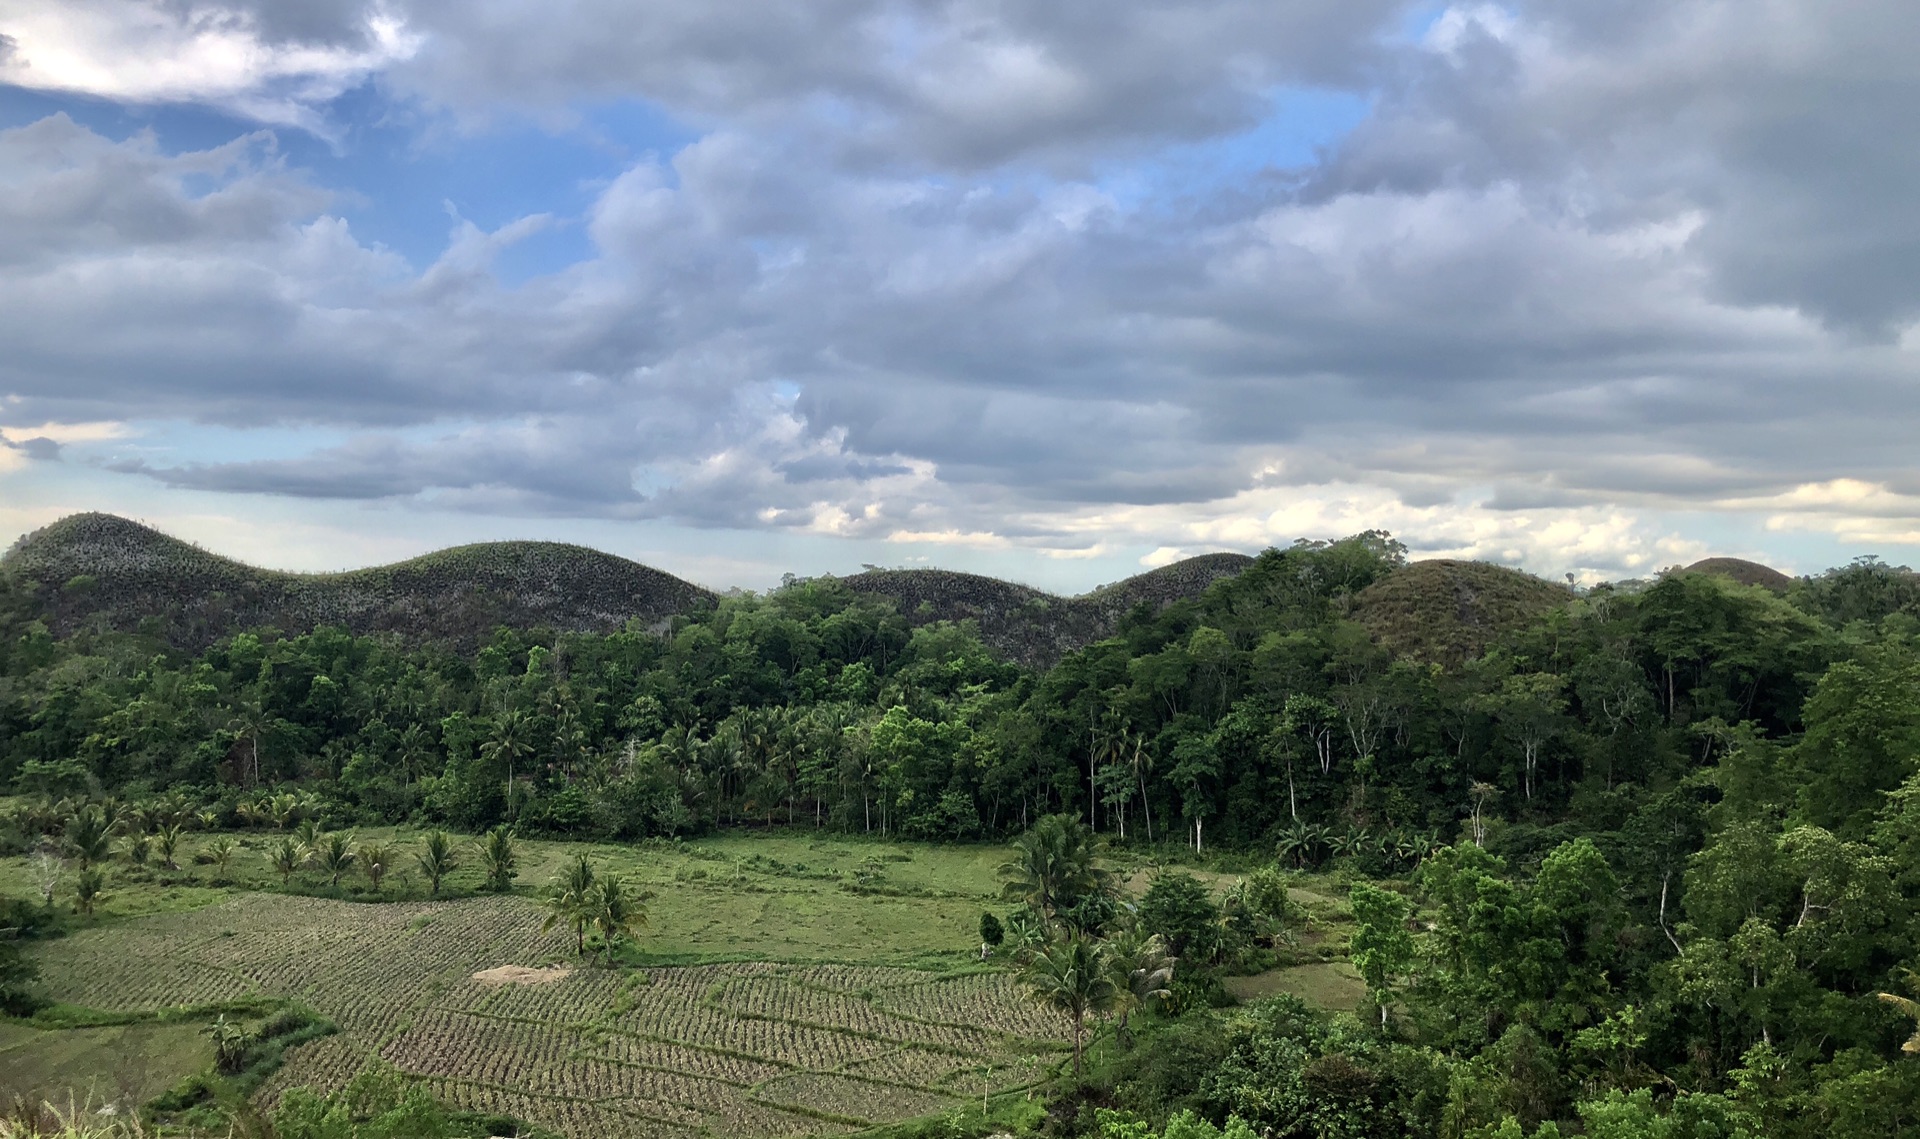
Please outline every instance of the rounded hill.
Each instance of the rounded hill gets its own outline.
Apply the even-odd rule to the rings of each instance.
[[[300,574],[254,568],[114,515],[84,514],[68,517],[20,539],[0,563],[35,594],[56,636],[92,626],[127,631],[145,628],[182,647],[197,648],[246,627],[271,626],[293,634],[322,625],[339,625],[357,633],[387,632],[469,648],[499,625],[610,632],[636,620],[651,627],[711,599],[711,593],[660,570],[584,547],[547,542],[499,542],[456,547],[390,565],[338,573]]]
[[[1207,587],[1244,569],[1254,559],[1232,552],[1197,556],[1108,585],[1080,597],[1063,597],[1020,584],[975,574],[933,569],[870,570],[841,580],[852,591],[890,599],[913,626],[940,621],[975,621],[985,644],[1008,658],[1030,666],[1046,667],[1067,653],[1112,635],[1124,615],[1143,602],[1156,611],[1173,602],[1200,595]]]
[[[1728,557],[1713,557],[1698,561],[1683,568],[1681,572],[1712,574],[1728,578],[1745,585],[1758,586],[1783,594],[1792,586],[1794,579],[1785,573],[1763,564],[1744,559]]]
[[[1484,562],[1440,559],[1411,563],[1354,595],[1351,616],[1394,653],[1429,662],[1455,664],[1481,653],[1502,634],[1522,626],[1574,597],[1570,588],[1520,571]]]

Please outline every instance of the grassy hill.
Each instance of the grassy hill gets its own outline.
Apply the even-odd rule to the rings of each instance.
[[[915,626],[940,620],[974,620],[984,641],[998,652],[1026,665],[1047,666],[1068,652],[1111,635],[1123,615],[1143,602],[1156,610],[1179,599],[1196,596],[1214,582],[1242,571],[1253,559],[1241,554],[1219,553],[1195,557],[1130,578],[1077,597],[1059,597],[1030,587],[979,575],[931,569],[873,570],[842,580],[856,592],[889,598]]]
[[[0,561],[1,566],[34,593],[46,621],[58,636],[93,625],[122,630],[147,629],[182,647],[197,648],[240,629],[266,625],[297,633],[324,624],[341,625],[356,633],[391,632],[468,648],[499,624],[610,632],[636,619],[652,627],[713,598],[709,592],[664,572],[586,547],[540,542],[486,543],[453,548],[386,566],[340,573],[298,574],[259,569],[212,553],[126,519],[104,514],[72,515],[22,538]]]
[[[1732,557],[1714,557],[1701,560],[1683,568],[1681,572],[1714,574],[1726,577],[1745,585],[1757,585],[1778,593],[1785,593],[1795,580],[1785,573],[1757,562]]]
[[[358,634],[388,632],[469,650],[499,625],[607,632],[637,620],[651,628],[714,600],[713,593],[661,571],[586,547],[546,542],[496,542],[456,547],[395,564],[339,573],[301,574],[260,569],[207,551],[135,522],[105,513],[75,514],[23,537],[0,560],[0,568],[23,585],[56,636],[88,628],[151,632],[182,648],[197,649],[242,629],[269,625],[293,634],[322,625],[340,625]],[[1244,568],[1252,559],[1236,554],[1212,554],[1176,563],[1072,599],[988,577],[940,570],[873,570],[843,580],[857,592],[891,599],[915,626],[938,620],[975,620],[989,646],[1022,664],[1043,665],[1111,633],[1121,616],[1141,602],[1159,608]]]
[[[1352,616],[1380,642],[1397,653],[1425,661],[1453,664],[1480,653],[1495,638],[1572,599],[1570,588],[1516,570],[1484,562],[1438,559],[1412,563],[1355,595]]]

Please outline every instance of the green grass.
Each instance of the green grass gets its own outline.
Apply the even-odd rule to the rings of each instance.
[[[212,1063],[211,1043],[199,1023],[146,1023],[90,1028],[43,1028],[17,1021],[0,1021],[0,1096],[40,1099],[65,1107],[70,1101],[81,1106],[115,1104],[124,1107],[142,1103]]]
[[[1245,977],[1226,978],[1223,985],[1236,1000],[1244,1002],[1282,994],[1291,994],[1318,1008],[1331,1011],[1349,1011],[1360,1007],[1366,998],[1365,984],[1349,962],[1338,961],[1288,966]]]
[[[938,846],[862,840],[804,830],[742,833],[698,841],[626,845],[522,840],[517,894],[535,898],[575,853],[585,852],[600,868],[654,893],[643,948],[656,961],[684,961],[742,958],[941,964],[963,962],[976,947],[980,910],[1001,909],[994,870],[1007,854],[1001,846]],[[335,891],[316,870],[299,871],[286,886],[269,861],[279,833],[258,831],[228,835],[239,845],[225,873],[195,860],[217,836],[196,833],[182,840],[177,869],[135,868],[118,859],[108,869],[107,895],[92,918],[73,918],[81,928],[208,906],[238,891],[290,892],[365,902],[425,901],[428,889],[411,861],[422,831],[384,827],[356,830],[356,840],[396,843],[403,852],[378,895],[356,871]],[[457,898],[484,893],[479,857],[464,835],[459,866],[443,886],[443,894]],[[31,859],[0,858],[0,895],[33,896],[40,890]],[[878,860],[880,875],[865,888],[857,883],[869,859]],[[56,894],[69,900],[74,874],[69,870]]]
[[[163,1016],[175,1008],[238,1001],[298,1001],[338,1024],[339,1033],[293,1049],[259,1094],[266,1103],[292,1085],[334,1090],[372,1063],[394,1064],[455,1108],[521,1118],[566,1135],[711,1134],[756,1139],[845,1132],[951,1110],[1046,1079],[1058,1064],[1065,1023],[1025,1002],[1009,976],[976,963],[978,913],[996,901],[1000,847],[905,845],[796,830],[627,846],[523,840],[518,889],[504,896],[481,892],[479,857],[468,849],[443,901],[428,901],[417,873],[391,876],[378,897],[358,875],[333,890],[312,870],[283,886],[267,857],[279,835],[248,831],[225,874],[194,860],[214,837],[194,834],[179,851],[180,870],[111,865],[106,899],[92,918],[73,918],[68,935],[30,946],[66,1024],[89,1025],[91,1014]],[[655,895],[641,944],[612,967],[574,957],[569,933],[540,931],[539,889],[577,852]],[[111,1073],[118,1041],[139,1028],[67,1028],[62,1072]],[[551,984],[490,987],[472,976],[500,965],[556,965],[573,971]],[[35,888],[28,859],[0,859],[0,892],[26,894]],[[417,846],[418,831],[385,828],[360,830],[356,838]],[[179,1051],[193,1069],[207,1064],[200,1024],[167,1027],[192,1034],[199,1051]]]

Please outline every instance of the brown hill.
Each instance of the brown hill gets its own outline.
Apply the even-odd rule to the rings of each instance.
[[[1516,570],[1484,562],[1439,559],[1411,563],[1355,595],[1351,615],[1385,646],[1402,655],[1429,662],[1453,664],[1480,654],[1498,637],[1573,599],[1571,588]]]
[[[1783,572],[1753,561],[1728,557],[1714,557],[1701,560],[1683,568],[1680,572],[1713,574],[1729,578],[1742,584],[1760,586],[1777,593],[1785,593],[1795,580]]]
[[[269,625],[294,634],[322,625],[340,625],[356,633],[390,632],[470,649],[498,625],[611,632],[635,619],[651,627],[713,599],[707,590],[641,564],[583,547],[545,542],[499,542],[452,548],[391,565],[340,573],[298,574],[260,569],[220,556],[118,516],[94,513],[70,516],[20,539],[0,561],[1,567],[32,591],[56,636],[92,626],[127,631],[144,628],[183,648],[196,649],[241,629]]]

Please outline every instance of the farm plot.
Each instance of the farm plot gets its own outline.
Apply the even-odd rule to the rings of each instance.
[[[191,913],[151,914],[79,933],[37,950],[46,988],[58,1000],[103,1009],[143,1010],[248,997],[294,997],[334,1020],[340,1033],[296,1049],[259,1095],[270,1102],[294,1086],[336,1090],[371,1063],[409,1073],[454,1107],[515,1116],[572,1137],[773,1139],[838,1133],[946,1109],[983,1091],[1030,1084],[1061,1057],[1065,1024],[1023,1004],[1005,977],[993,974],[944,975],[912,968],[743,962],[658,968],[639,974],[574,961],[567,933],[541,934],[538,908],[516,897],[373,905],[248,893]]]

